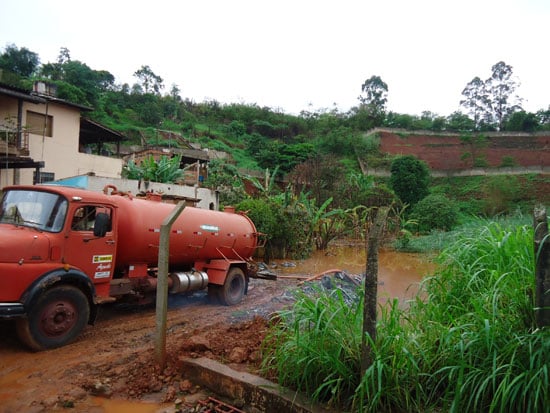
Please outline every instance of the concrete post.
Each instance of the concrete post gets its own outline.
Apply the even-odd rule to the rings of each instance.
[[[168,216],[164,219],[160,229],[159,251],[158,258],[158,273],[156,301],[156,327],[155,352],[157,361],[162,370],[165,366],[166,358],[166,334],[167,318],[168,284],[169,254],[169,239],[171,228],[176,219],[183,211],[185,207],[185,201],[180,201]]]

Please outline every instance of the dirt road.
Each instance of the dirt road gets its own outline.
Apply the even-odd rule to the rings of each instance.
[[[154,412],[164,405],[160,411],[173,411],[174,399],[194,392],[192,384],[182,379],[177,360],[184,356],[205,356],[221,360],[237,369],[253,371],[259,360],[258,350],[266,329],[265,316],[290,303],[290,296],[284,292],[297,284],[297,280],[251,280],[248,294],[240,305],[228,307],[210,303],[205,292],[197,292],[189,296],[170,297],[167,327],[167,361],[165,371],[159,371],[154,355],[155,325],[155,306],[110,305],[102,307],[95,326],[89,326],[76,342],[58,349],[36,353],[28,352],[18,341],[13,322],[0,322],[0,413],[65,411],[69,407],[75,407],[73,411],[98,413],[111,411]],[[115,400],[139,400],[140,404]]]

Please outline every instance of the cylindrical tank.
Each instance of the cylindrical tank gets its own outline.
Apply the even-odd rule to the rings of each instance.
[[[195,271],[191,272],[180,272],[170,273],[169,276],[171,282],[170,289],[170,293],[178,293],[183,292],[203,289],[207,287],[209,281],[207,273],[200,271]]]
[[[253,254],[258,244],[258,234],[252,221],[245,215],[234,213],[200,209],[193,207],[186,207],[172,226],[170,237],[170,267],[175,268],[188,266],[199,260],[228,258],[238,260],[249,259]],[[130,264],[145,263],[153,266],[158,264],[160,229],[163,221],[176,206],[172,204],[112,195],[112,201],[118,205],[117,216],[118,234],[116,267],[122,268]]]

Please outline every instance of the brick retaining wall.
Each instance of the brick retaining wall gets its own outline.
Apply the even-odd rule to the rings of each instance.
[[[522,133],[518,132],[508,133],[488,133],[478,134],[483,137],[476,140],[476,136],[470,135],[465,139],[465,134],[438,133],[422,131],[409,131],[389,129],[377,129],[369,132],[369,136],[374,133],[380,137],[380,151],[394,155],[413,155],[427,163],[432,170],[445,171],[458,171],[469,170],[474,167],[474,158],[483,163],[490,168],[496,168],[501,167],[506,159],[512,160],[515,166],[546,169],[550,166],[550,133]]]

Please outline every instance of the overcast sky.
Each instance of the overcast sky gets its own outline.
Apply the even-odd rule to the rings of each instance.
[[[382,1],[326,0],[158,0],[152,1],[96,0],[89,2],[70,0],[0,0],[0,49],[11,43],[38,53],[42,63],[55,62],[62,46],[69,49],[72,60],[79,60],[95,70],[106,70],[115,76],[117,83],[136,83],[133,73],[145,64],[164,80],[166,94],[175,83],[181,91],[181,96],[198,102],[213,99],[223,103],[253,103],[296,115],[302,110],[338,109],[344,111],[357,104],[363,82],[375,74],[388,85],[388,110],[417,116],[426,110],[446,116],[458,109],[464,87],[476,76],[485,81],[491,74],[491,67],[501,60],[510,66],[521,85],[517,90],[526,111],[535,112],[550,106],[550,0],[386,0]]]

